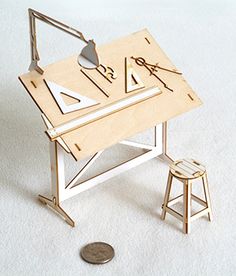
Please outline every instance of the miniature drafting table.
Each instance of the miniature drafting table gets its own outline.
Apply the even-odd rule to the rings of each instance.
[[[75,223],[60,206],[61,202],[120,173],[155,157],[171,162],[171,158],[166,153],[167,121],[174,117],[190,110],[200,105],[200,100],[179,72],[160,48],[146,28],[145,29],[99,47],[97,51],[100,59],[100,65],[94,69],[86,69],[80,66],[77,61],[77,56],[73,56],[44,67],[41,74],[35,70],[20,76],[19,79],[40,110],[46,126],[46,134],[50,141],[50,145],[52,176],[52,199],[40,195],[40,200],[54,208],[72,227]],[[135,147],[147,149],[147,152],[83,182],[78,184],[80,178],[102,153],[102,151],[116,143],[120,143]],[[89,161],[69,183],[65,183],[64,161],[63,157],[65,153],[70,154],[78,161],[90,156]],[[154,146],[133,142],[125,139],[149,128],[154,128]],[[78,105],[83,103],[89,106]]]

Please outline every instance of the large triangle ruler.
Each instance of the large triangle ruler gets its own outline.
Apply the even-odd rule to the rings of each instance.
[[[45,83],[52,94],[62,113],[64,114],[78,110],[89,107],[99,104],[98,102],[92,99],[82,95],[77,92],[75,92],[59,85],[51,81],[44,80]],[[66,104],[65,100],[63,99],[63,95],[70,97],[78,101],[75,103],[70,104]]]

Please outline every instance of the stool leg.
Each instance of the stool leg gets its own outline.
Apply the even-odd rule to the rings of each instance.
[[[170,195],[171,188],[172,182],[173,177],[171,173],[169,172],[167,184],[165,193],[164,202],[162,208],[163,208],[162,212],[161,219],[164,220],[166,216],[166,207],[168,203]]]
[[[190,193],[190,206],[192,210],[192,182],[189,182],[188,185],[189,185]]]
[[[188,180],[183,182],[184,183],[183,188],[183,201],[184,205],[183,220],[183,232],[187,234],[190,233],[191,208],[191,184]]]
[[[203,186],[205,198],[206,203],[208,208],[209,208],[208,217],[209,221],[212,221],[212,215],[211,202],[210,198],[209,189],[207,176],[206,172],[202,177]]]

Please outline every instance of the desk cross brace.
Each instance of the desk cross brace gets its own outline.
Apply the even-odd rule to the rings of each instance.
[[[144,149],[148,151],[136,157],[122,163],[93,177],[78,184],[78,181],[82,176],[93,164],[96,161],[103,151],[100,151],[93,155],[83,167],[72,179],[67,185],[65,181],[64,150],[56,141],[50,143],[51,178],[52,194],[52,199],[39,195],[39,200],[50,207],[56,212],[63,217],[66,222],[73,227],[75,226],[74,220],[61,208],[60,203],[63,201],[99,184],[127,170],[137,166],[153,158],[157,157],[165,162],[170,163],[173,161],[167,154],[167,122],[166,122],[154,127],[154,144],[153,146],[126,140],[120,142],[121,144]]]

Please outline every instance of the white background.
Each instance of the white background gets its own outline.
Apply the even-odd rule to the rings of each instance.
[[[185,0],[111,1],[26,1],[0,0],[0,157],[0,275],[167,275],[235,275],[236,265],[235,249],[236,241],[235,175],[236,139],[235,125],[236,117],[236,73],[235,47],[236,1]],[[27,71],[30,60],[27,7],[33,8],[81,30],[90,38],[94,38],[98,45],[147,27],[202,100],[205,105],[171,121],[169,131],[169,154],[175,159],[183,157],[193,157],[205,163],[208,171],[213,208],[214,221],[210,224],[204,217],[192,223],[192,233],[188,236],[181,233],[181,223],[168,215],[165,222],[159,220],[167,177],[168,167],[157,160],[152,160],[97,187],[63,203],[63,207],[77,222],[76,228],[72,229],[57,216],[38,202],[36,194],[50,195],[50,180],[48,143],[38,110],[16,77]],[[38,40],[42,66],[80,51],[82,44],[75,39],[40,22],[38,26]],[[117,252],[113,261],[103,266],[93,266],[82,261],[79,256],[79,249],[87,243],[100,240],[112,244]],[[120,159],[132,156],[132,150],[124,151],[119,148],[115,148],[107,153],[106,158],[98,167],[101,168],[116,158]],[[71,173],[77,169],[72,161],[68,168]],[[175,184],[180,190],[182,185]],[[148,139],[147,133],[142,137]]]

